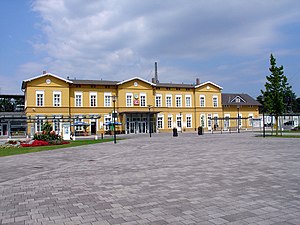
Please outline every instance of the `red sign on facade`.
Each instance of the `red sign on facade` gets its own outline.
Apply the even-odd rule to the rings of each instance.
[[[136,99],[134,100],[133,101],[134,106],[135,105],[139,105],[139,101],[140,100]]]

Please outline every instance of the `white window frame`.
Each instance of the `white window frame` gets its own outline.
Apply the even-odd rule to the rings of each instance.
[[[83,103],[83,96],[82,98],[83,94],[82,92],[74,92],[75,98],[75,107],[82,107]],[[77,96],[80,96],[80,105],[77,105]]]
[[[192,128],[192,115],[191,114],[187,114],[186,117],[186,128]],[[190,118],[190,121],[187,119]]]
[[[188,107],[192,107],[192,96],[190,95],[185,95],[185,106]],[[189,98],[189,105],[186,103],[188,103],[187,99]]]
[[[175,103],[176,107],[182,107],[182,95],[175,95]],[[180,103],[179,101],[180,104],[179,105],[177,99],[180,99]]]
[[[112,120],[112,114],[105,114],[104,117],[104,124],[107,122],[113,121]],[[104,130],[106,131],[109,130],[109,126],[108,125],[104,125]]]
[[[80,116],[76,116],[74,120],[74,124],[76,122],[82,122],[83,121],[83,117],[81,114]],[[83,126],[73,126],[75,127],[74,130],[77,131],[83,131],[84,130]]]
[[[133,93],[126,93],[126,107],[133,107]],[[130,95],[130,101],[129,103],[128,98]]]
[[[249,126],[253,126],[253,117],[254,117],[253,113],[249,113],[248,116],[249,117],[248,122]]]
[[[89,92],[90,99],[89,97],[90,101],[90,107],[97,107],[97,92]],[[95,105],[92,105],[92,96],[95,96]]]
[[[182,129],[183,126],[182,115],[178,114],[176,116],[176,128],[180,128],[179,127]],[[180,124],[181,126],[178,126],[178,122],[180,121]]]
[[[164,115],[158,114],[157,119],[157,129],[164,129]],[[160,123],[161,121],[161,125],[160,127]]]
[[[167,126],[170,130],[171,129],[173,128],[173,115],[168,115]],[[170,120],[169,121],[169,119],[170,119]],[[170,123],[169,124],[169,122],[170,122]]]
[[[147,107],[147,97],[146,93],[140,93],[140,106],[143,107]],[[142,99],[142,98],[144,98],[143,102]]]
[[[213,96],[212,99],[212,104],[214,108],[218,107],[219,103],[218,105],[218,96]],[[216,100],[216,101],[215,102],[215,100]]]
[[[205,107],[206,106],[206,98],[205,98],[205,95],[200,95],[199,99],[200,107]],[[203,102],[202,102],[202,98],[203,98]],[[204,103],[202,104],[202,103]]]
[[[56,107],[61,107],[61,102],[62,98],[61,91],[53,91],[53,106]],[[57,101],[56,103],[55,97],[55,95],[59,95],[59,97],[58,102]],[[56,104],[57,102],[58,104],[56,106]]]
[[[230,114],[225,114],[224,117],[224,129],[227,128],[227,131],[229,129],[231,125]]]
[[[212,120],[213,122],[212,114],[208,113],[210,114],[207,114],[207,126],[208,130],[211,130],[212,128]]]
[[[110,92],[105,92],[104,95],[104,107],[110,107],[113,105],[111,104],[112,100],[111,102],[112,97],[112,93]]]
[[[219,115],[217,114],[213,114],[213,118],[212,119],[214,126],[216,125],[217,126],[213,128],[218,128],[219,126],[219,119],[218,121]]]
[[[167,94],[166,97],[166,101],[165,99],[166,105],[166,107],[172,107],[172,95],[171,94]],[[169,97],[170,101],[169,103],[168,99]]]
[[[60,122],[61,118],[61,115],[52,115],[56,118],[52,120],[52,124],[53,130],[57,133],[55,134],[60,134],[61,130],[61,125],[60,127],[61,123],[61,120]]]
[[[241,113],[237,114],[237,119],[239,116],[238,122],[239,120],[239,128],[243,127],[243,123],[242,118],[243,118]]]
[[[45,95],[43,90],[37,90],[36,93],[36,106],[39,107],[43,107],[45,104]],[[39,105],[39,103],[38,99],[39,101],[38,95],[42,95],[41,98],[42,99],[41,102],[43,104]]]
[[[156,94],[155,99],[155,107],[162,107],[162,94]]]
[[[40,115],[37,115],[36,117],[35,128],[35,132],[40,133],[42,132],[42,128],[44,121],[45,117]]]
[[[201,114],[200,117],[200,127],[201,125],[204,129],[206,126],[206,118],[205,114]]]

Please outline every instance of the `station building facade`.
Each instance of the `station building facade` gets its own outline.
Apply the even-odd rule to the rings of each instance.
[[[200,126],[209,131],[215,129],[228,130],[233,127],[246,128],[251,128],[251,118],[259,118],[258,108],[259,103],[250,97],[251,102],[246,95],[233,94],[225,97],[220,86],[210,81],[200,83],[198,79],[195,84],[160,83],[153,78],[151,82],[138,77],[134,77],[127,80],[119,81],[66,79],[53,74],[44,72],[40,75],[23,81],[22,86],[25,96],[25,111],[28,122],[28,133],[40,132],[42,123],[46,121],[51,122],[55,131],[61,133],[61,123],[66,122],[73,124],[72,131],[79,133],[85,131],[91,134],[99,134],[109,129],[109,123],[113,121],[113,115],[118,123],[118,132],[127,133],[170,132],[174,127],[183,132],[194,131]],[[81,127],[80,123],[86,125]]]

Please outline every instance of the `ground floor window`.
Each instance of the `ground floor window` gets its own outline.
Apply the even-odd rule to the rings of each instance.
[[[42,132],[42,130],[43,122],[44,122],[42,118],[40,117],[38,117],[36,121],[36,132],[38,132],[38,133]]]
[[[191,115],[187,115],[186,118],[186,126],[187,128],[191,128],[192,126],[192,116]]]
[[[160,114],[157,118],[157,128],[159,129],[163,129],[163,116],[160,116]]]
[[[203,127],[205,127],[205,116],[203,113],[200,118],[200,125]]]
[[[172,116],[168,116],[168,120],[167,125],[168,123],[168,128],[172,128],[172,125],[173,121],[171,120],[173,120]]]
[[[83,130],[83,126],[75,126],[75,131],[82,131]],[[74,120],[75,124],[78,122],[82,122],[82,118],[75,118]]]
[[[111,116],[109,113],[108,115],[104,115],[104,129],[105,131],[109,130],[109,125],[108,125],[111,120]]]
[[[208,114],[207,119],[207,123],[209,130],[211,128],[212,124],[212,115],[210,114]]]
[[[176,118],[176,120],[177,128],[181,128],[182,126],[182,120],[181,115],[177,115]]]

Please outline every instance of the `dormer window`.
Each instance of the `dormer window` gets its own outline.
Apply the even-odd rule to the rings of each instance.
[[[246,101],[242,98],[239,96],[234,97],[231,101],[231,103],[242,103],[240,102],[246,103]]]

